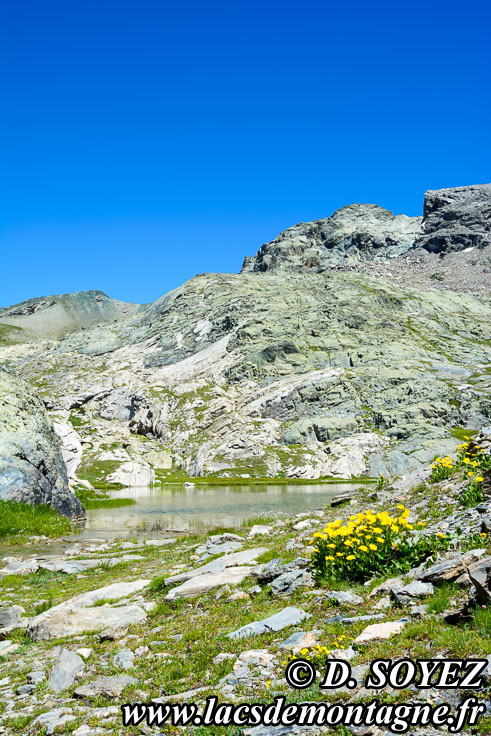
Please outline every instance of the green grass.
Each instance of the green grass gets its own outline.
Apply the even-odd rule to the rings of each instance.
[[[451,436],[461,441],[464,441],[466,437],[472,437],[478,434],[478,430],[465,428],[458,426],[454,426],[451,431]]]
[[[70,532],[72,527],[70,520],[58,514],[49,506],[44,504],[36,506],[10,501],[0,501],[0,539],[16,535],[43,535],[49,537],[57,537]]]
[[[135,505],[136,501],[133,499],[121,497],[122,498],[108,498],[106,494],[99,494],[94,491],[78,488],[75,493],[86,509],[113,508]]]
[[[24,334],[24,330],[21,327],[4,323],[0,323],[0,345],[7,345],[19,342],[21,342]]]
[[[77,471],[78,478],[88,480],[95,489],[108,490],[119,490],[125,487],[120,483],[110,483],[106,481],[107,476],[117,470],[121,463],[118,461],[95,461],[85,460]]]
[[[427,609],[429,613],[441,613],[449,608],[451,600],[459,596],[459,588],[450,584],[443,584],[442,586],[435,589],[434,595],[429,598],[427,604]]]
[[[378,478],[374,478],[366,476],[354,477],[350,479],[344,479],[328,476],[315,479],[290,478],[278,477],[251,477],[247,478],[235,477],[219,477],[211,476],[189,477],[184,475],[180,476],[175,474],[170,475],[166,475],[160,471],[156,471],[156,478],[161,481],[162,485],[169,484],[181,484],[185,482],[194,482],[197,486],[208,485],[234,485],[243,486],[266,485],[304,485],[327,484],[351,484],[355,483],[366,484],[371,484],[378,481]]]

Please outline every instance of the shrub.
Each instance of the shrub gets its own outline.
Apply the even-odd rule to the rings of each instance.
[[[401,504],[397,506],[399,514],[395,517],[385,511],[375,514],[370,510],[350,516],[347,522],[340,520],[328,523],[322,532],[316,532],[310,543],[314,545],[312,559],[313,575],[318,579],[340,579],[358,582],[363,582],[375,574],[382,575],[402,572],[418,565],[440,549],[447,549],[448,545],[445,535],[441,534],[424,537],[416,531],[408,519],[410,511]],[[423,528],[425,523],[419,522],[416,527]]]

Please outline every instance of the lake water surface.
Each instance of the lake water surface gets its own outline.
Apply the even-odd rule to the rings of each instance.
[[[257,517],[291,517],[298,513],[323,509],[336,494],[356,488],[361,484],[333,483],[278,485],[272,481],[271,485],[204,485],[191,488],[180,485],[130,488],[108,493],[111,498],[123,497],[135,499],[136,505],[109,509],[92,509],[87,511],[88,518],[81,535],[89,537],[106,537],[141,534],[152,536],[165,532],[210,529],[218,527],[238,527],[248,520]]]

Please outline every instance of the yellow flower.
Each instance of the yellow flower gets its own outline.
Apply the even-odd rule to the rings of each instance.
[[[303,655],[309,654],[307,653],[309,652],[308,648],[303,648],[300,653]]]
[[[471,477],[475,474],[471,471],[469,471],[467,475],[469,476],[467,477]]]
[[[483,481],[483,477],[481,476],[476,476],[475,480],[478,482],[482,482]]]
[[[355,559],[355,555],[351,554],[346,557],[347,560],[353,560]]]
[[[332,543],[330,544],[328,544],[327,547],[333,549],[334,549],[336,545]]]
[[[476,461],[472,461],[472,463],[471,463],[473,467],[477,467],[478,466],[478,462]]]
[[[376,537],[376,541],[378,541],[380,543],[384,543],[385,540],[381,537]]]
[[[344,555],[344,553],[337,552],[336,555],[339,557],[343,557]]]
[[[471,462],[469,458],[465,457],[467,458],[464,458],[463,462],[466,464],[469,464]]]
[[[364,545],[360,545],[359,549],[364,552],[367,552],[368,551],[368,547]]]
[[[266,683],[266,688],[269,689],[271,685],[271,680],[268,680]]]
[[[440,538],[445,538],[445,535],[443,533],[439,532],[438,531],[437,536]]]
[[[391,531],[393,531],[395,533],[399,532],[399,527],[395,525],[393,525],[390,527]]]

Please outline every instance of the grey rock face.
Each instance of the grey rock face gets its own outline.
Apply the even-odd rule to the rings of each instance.
[[[81,503],[69,488],[66,467],[62,457],[60,443],[41,401],[32,394],[25,382],[0,369],[0,499],[21,502],[36,505],[41,503],[50,505],[57,511],[65,516],[81,518],[85,517],[85,511]]]
[[[84,670],[84,663],[81,657],[77,654],[67,649],[62,649],[56,660],[48,681],[48,686],[56,692],[59,692],[70,687],[73,683],[78,675]]]
[[[475,563],[468,568],[468,573],[471,581],[474,585],[476,589],[478,601],[483,605],[489,605],[491,602],[491,557],[487,557]]]
[[[373,204],[352,204],[337,210],[331,217],[307,223],[302,223],[288,229],[282,233],[274,240],[262,246],[255,257],[245,259],[241,272],[261,272],[279,269],[304,267],[318,270],[323,268],[362,261],[381,260],[400,255],[412,247],[421,227],[421,217],[395,216],[388,210]]]
[[[425,195],[423,224],[420,236],[416,239],[415,247],[423,248],[429,252],[445,254],[454,251],[458,251],[473,247],[481,249],[491,244],[491,184],[476,185],[428,191]]]

